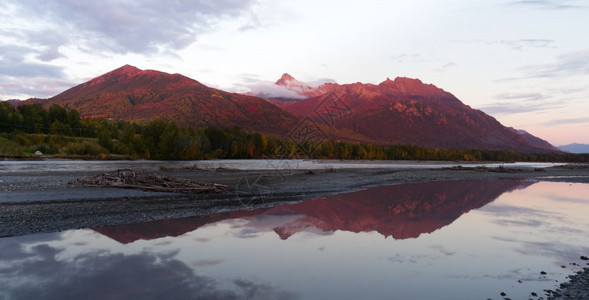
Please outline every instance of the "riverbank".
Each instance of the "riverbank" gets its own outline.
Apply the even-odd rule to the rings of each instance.
[[[569,277],[569,281],[561,284],[559,289],[553,290],[547,290],[546,292],[548,300],[560,300],[571,299],[584,300],[589,299],[589,268],[585,267],[582,271],[577,272],[576,274]]]
[[[0,178],[0,237],[23,235],[27,234],[142,222],[203,215],[227,211],[260,208],[295,202],[316,197],[354,191],[377,186],[419,182],[470,179],[502,178],[589,183],[589,164],[575,164],[544,168],[516,168],[507,166],[491,167],[474,167],[420,168],[324,169],[306,170],[270,169],[255,171],[234,170],[221,168],[207,169],[192,167],[173,167],[144,170],[168,177],[186,178],[199,182],[228,185],[228,189],[224,193],[191,195],[176,193],[163,193],[124,189],[80,186],[71,184],[78,178],[99,174],[100,170],[70,170],[66,168],[57,170],[33,172],[17,171],[2,174]]]

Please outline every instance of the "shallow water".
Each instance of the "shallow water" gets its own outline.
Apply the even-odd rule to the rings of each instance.
[[[196,166],[205,169],[224,168],[228,169],[249,170],[296,169],[351,169],[384,168],[398,169],[405,168],[417,169],[442,168],[462,165],[496,167],[501,166],[519,168],[544,168],[563,164],[557,163],[531,163],[527,162],[505,163],[468,163],[434,162],[398,161],[356,161],[334,160],[314,160],[292,159],[278,160],[249,159],[245,160],[215,160],[193,161],[148,161],[144,160],[128,161],[98,161],[64,160],[16,161],[0,161],[0,174],[21,173],[26,174],[48,172],[75,172],[79,171],[102,172],[128,168],[150,171],[156,171],[162,166],[172,168]]]
[[[579,256],[589,254],[589,184],[577,184],[494,179],[420,183],[380,187],[357,192],[311,199],[300,203],[269,208],[219,214],[202,217],[98,228],[0,239],[0,298],[13,299],[41,298],[46,299],[87,298],[148,298],[189,299],[193,298],[318,299],[502,299],[499,294],[504,291],[511,299],[527,299],[532,291],[542,296],[544,289],[552,289],[580,267],[569,263],[581,263]]]

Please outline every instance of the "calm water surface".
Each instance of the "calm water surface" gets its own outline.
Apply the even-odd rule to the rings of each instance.
[[[589,253],[589,185],[511,180],[463,180],[379,187],[357,192],[312,199],[299,203],[271,208],[219,214],[198,218],[181,219],[0,239],[0,299],[115,299],[144,298],[189,299],[193,298],[216,299],[501,299],[499,292],[506,292],[511,299],[527,299],[532,291],[542,295],[544,289],[552,289],[580,267],[569,264],[581,262],[578,257]]]

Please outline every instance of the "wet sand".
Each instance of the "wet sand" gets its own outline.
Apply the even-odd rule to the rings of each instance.
[[[71,184],[75,179],[99,173],[82,171],[70,172],[64,171],[21,174],[17,172],[2,176],[0,183],[0,237],[14,236],[101,226],[133,223],[210,214],[225,211],[266,207],[295,202],[320,196],[354,191],[376,186],[399,184],[414,182],[439,181],[466,179],[507,178],[571,182],[589,182],[589,165],[578,164],[541,169],[527,168],[465,168],[443,169],[399,169],[287,170],[244,171],[238,170],[178,170],[156,171],[162,176],[188,178],[196,181],[224,184],[228,186],[228,190],[220,194],[192,194],[160,193],[126,189],[76,186]]]

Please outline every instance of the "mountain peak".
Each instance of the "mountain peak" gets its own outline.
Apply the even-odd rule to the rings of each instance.
[[[404,77],[396,77],[393,81],[389,78],[382,82],[378,85],[381,91],[385,93],[398,93],[408,95],[419,96],[432,97],[455,98],[454,96],[447,92],[439,88],[432,84],[427,84],[421,81],[420,79]]]
[[[423,84],[423,82],[419,79],[415,78],[403,77],[396,77],[394,81],[394,82],[399,83],[410,83],[419,84]]]
[[[284,73],[279,80],[277,80],[275,84],[280,85],[285,85],[287,82],[292,81],[296,81],[296,79],[289,74],[288,73]]]
[[[385,81],[382,82],[378,85],[386,85],[407,86],[420,86],[425,85],[421,80],[412,78],[404,77],[397,77],[393,80],[391,80],[388,76]]]
[[[93,86],[103,84],[107,82],[118,82],[122,80],[125,80],[134,76],[142,72],[142,70],[136,67],[127,64],[123,66],[108,72],[91,80],[87,82],[82,84],[81,86]]]
[[[109,72],[104,75],[110,74],[108,75],[124,75],[131,76],[136,74],[142,71],[142,70],[134,66],[127,64],[123,66]]]

